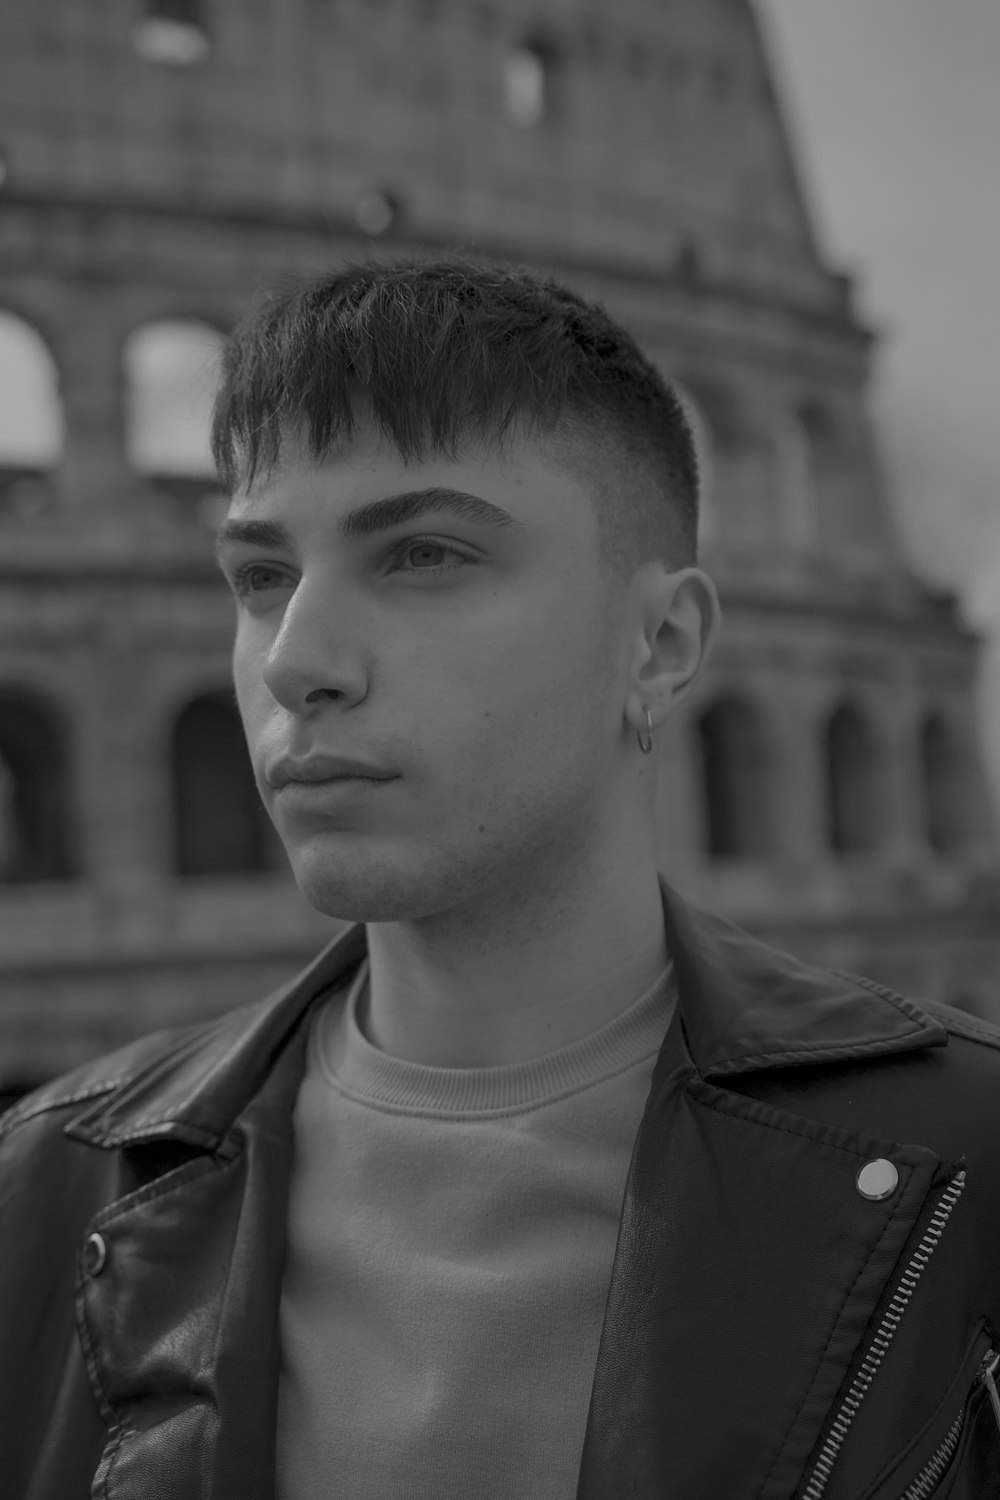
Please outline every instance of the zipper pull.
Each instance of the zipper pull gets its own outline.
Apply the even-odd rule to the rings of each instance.
[[[1000,1365],[1000,1355],[991,1349],[987,1353],[979,1370],[979,1378],[986,1387],[997,1423],[1000,1429],[1000,1398],[995,1377],[997,1369]]]

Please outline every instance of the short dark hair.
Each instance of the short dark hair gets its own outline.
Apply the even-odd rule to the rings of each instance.
[[[579,454],[596,495],[601,554],[620,572],[632,573],[642,562],[660,556],[677,568],[695,563],[698,516],[698,466],[693,435],[679,398],[628,333],[602,308],[554,280],[508,265],[450,257],[350,264],[318,278],[293,279],[271,293],[234,329],[225,346],[212,426],[212,451],[221,480],[230,489],[251,485],[280,462],[283,435],[303,427],[311,455],[320,463],[365,420],[409,462],[432,452],[453,456],[470,439],[499,447],[510,434],[563,439],[558,451]]]

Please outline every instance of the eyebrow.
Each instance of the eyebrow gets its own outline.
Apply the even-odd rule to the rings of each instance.
[[[431,512],[443,512],[496,529],[511,528],[523,531],[523,525],[506,511],[478,496],[444,487],[430,487],[420,490],[404,492],[368,503],[345,514],[339,521],[338,532],[346,540],[363,539],[404,523],[416,520]],[[241,543],[269,548],[292,550],[292,536],[284,525],[277,521],[227,519],[219,527],[214,544],[217,556],[230,544]]]

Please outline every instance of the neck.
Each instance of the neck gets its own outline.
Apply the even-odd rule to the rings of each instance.
[[[499,893],[417,921],[367,924],[371,1000],[362,1025],[370,1043],[397,1058],[429,1066],[478,1068],[524,1062],[567,1046],[609,1023],[653,984],[667,963],[662,902],[655,863],[651,859],[607,866],[596,876],[593,871],[564,872],[548,889]]]

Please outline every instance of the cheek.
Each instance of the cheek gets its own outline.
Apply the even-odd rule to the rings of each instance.
[[[258,659],[237,646],[234,650],[232,660],[232,677],[237,706],[243,723],[249,746],[253,749],[255,740],[265,725],[269,714],[273,709],[274,703],[263,682]]]
[[[505,677],[512,688],[538,700],[553,700],[577,710],[586,708],[588,700],[595,696],[595,672],[606,682],[617,648],[606,623],[597,617],[592,601],[570,586],[555,590],[532,610],[525,610],[497,653],[497,674]]]
[[[237,647],[232,656],[232,675],[235,694],[241,714],[246,723],[251,712],[255,696],[260,690],[260,675],[251,671],[245,655]]]
[[[454,749],[468,759],[458,770],[463,780],[485,759],[494,763],[497,777],[507,780],[507,768],[528,759],[565,754],[564,736],[585,734],[593,729],[595,717],[607,718],[617,647],[606,626],[596,619],[591,603],[553,589],[549,597],[524,599],[500,621],[479,622],[481,628],[459,630],[433,662],[429,673],[415,662],[409,680],[412,687],[421,682],[424,695],[418,707],[426,724],[437,724],[436,737],[453,735]]]

